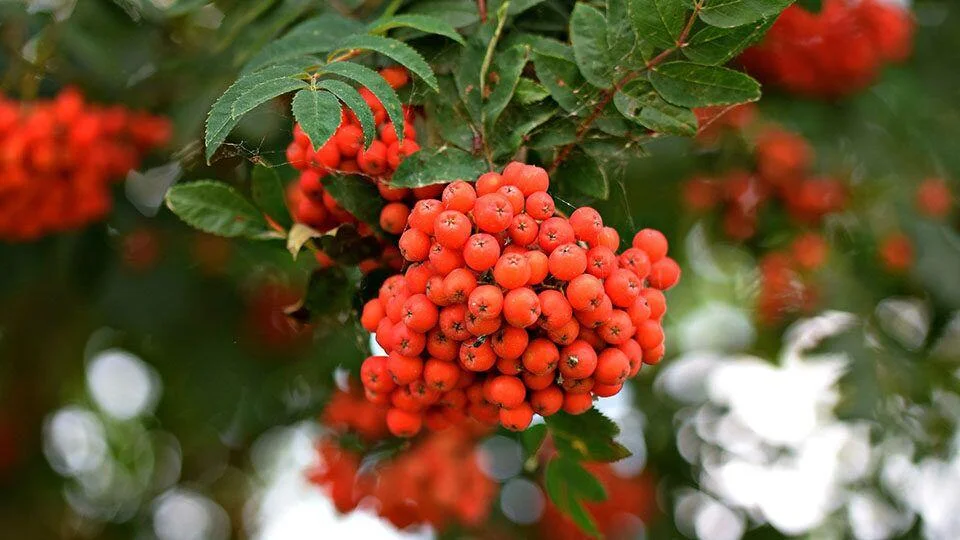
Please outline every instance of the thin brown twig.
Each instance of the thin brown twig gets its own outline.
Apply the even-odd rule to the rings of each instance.
[[[663,62],[674,53],[686,46],[686,41],[697,17],[702,7],[702,0],[698,0],[694,5],[693,11],[677,40],[676,46],[666,49],[646,63],[643,68],[627,74],[609,89],[605,91],[601,99],[591,113],[577,128],[575,136],[575,141],[562,147],[550,167],[550,174],[554,173],[562,162],[567,159],[573,148],[582,141],[584,135],[601,114],[613,98],[616,93],[632,80],[655,67]]]
[[[487,19],[487,11],[486,0],[477,0],[477,3],[480,20],[481,23],[485,23]]]

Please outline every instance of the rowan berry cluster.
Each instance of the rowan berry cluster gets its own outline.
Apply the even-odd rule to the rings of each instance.
[[[845,209],[848,197],[845,186],[835,178],[811,176],[810,171],[815,155],[814,151],[802,136],[775,125],[758,125],[750,124],[737,131],[752,148],[755,165],[753,169],[733,169],[717,175],[699,175],[685,182],[682,192],[684,206],[695,212],[708,212],[720,206],[723,213],[722,224],[724,232],[733,239],[744,240],[752,238],[755,234],[767,203],[781,205],[796,224],[807,226],[818,226],[825,215]]]
[[[378,514],[400,528],[427,522],[440,530],[454,522],[476,527],[484,522],[497,489],[496,484],[480,470],[476,441],[489,431],[475,423],[466,423],[421,439],[412,447],[396,456],[361,469],[362,454],[342,447],[334,436],[322,438],[317,445],[319,464],[308,471],[309,480],[327,490],[339,512],[351,512],[363,501],[375,500]],[[355,433],[369,443],[387,436],[386,419],[388,408],[367,401],[358,387],[336,393],[326,408],[323,417],[324,424],[335,430],[337,434]]]
[[[677,283],[681,268],[669,257],[666,237],[650,228],[636,234],[630,247],[618,255],[619,236],[592,207],[577,208],[569,217],[558,217],[545,169],[513,161],[500,173],[484,173],[474,184],[458,179],[444,188],[440,199],[422,199],[413,207],[398,245],[409,265],[405,273],[387,278],[376,297],[365,305],[361,321],[389,355],[368,357],[360,373],[369,400],[391,406],[387,419],[391,433],[410,438],[424,426],[437,430],[471,417],[491,426],[499,423],[512,430],[525,430],[536,413],[546,417],[562,410],[577,415],[591,408],[593,398],[617,394],[627,378],[636,375],[643,363],[658,363],[664,352],[663,316],[667,306],[662,292]]]
[[[820,13],[811,13],[799,5],[792,6],[783,11],[761,43],[745,51],[739,59],[749,72],[765,83],[774,84],[792,92],[815,97],[834,98],[860,91],[874,81],[884,63],[904,61],[912,50],[913,24],[911,16],[903,7],[887,0],[824,0]]]
[[[801,234],[794,239],[789,249],[769,252],[762,257],[759,262],[760,286],[757,309],[761,321],[767,324],[775,324],[781,321],[785,315],[793,313],[809,313],[815,308],[819,299],[819,290],[815,282],[811,279],[812,273],[822,267],[828,255],[829,248],[825,240],[818,233],[809,232]]]
[[[105,217],[112,205],[110,183],[121,179],[131,169],[138,167],[143,155],[166,142],[171,134],[171,125],[166,119],[128,110],[120,106],[99,107],[86,102],[77,90],[66,89],[53,99],[28,102],[17,102],[0,97],[0,241],[30,241],[47,234],[78,228]]]
[[[380,216],[381,229],[392,234],[399,234],[402,230],[411,205],[417,199],[439,196],[442,186],[413,189],[390,187],[390,178],[404,158],[421,149],[415,140],[417,134],[414,125],[414,108],[404,107],[403,141],[398,140],[394,125],[389,119],[385,108],[376,96],[366,88],[361,88],[359,92],[373,113],[378,135],[368,148],[364,148],[364,135],[360,122],[351,111],[343,110],[341,123],[333,137],[318,149],[314,149],[309,137],[297,123],[293,128],[294,139],[286,150],[286,156],[291,165],[301,171],[296,187],[291,193],[292,212],[296,220],[322,232],[346,223],[356,225],[363,236],[373,235],[373,231],[368,225],[361,223],[338,203],[324,188],[323,179],[331,174],[359,174],[375,183],[381,196],[387,201]],[[403,67],[383,68],[380,73],[394,89],[401,88],[409,82],[409,75]],[[399,269],[400,260],[396,252],[385,245],[385,260]],[[378,261],[366,261],[360,266],[365,270],[378,265]],[[321,254],[318,262],[333,264]]]

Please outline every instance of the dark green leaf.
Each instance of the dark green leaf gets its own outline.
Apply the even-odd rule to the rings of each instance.
[[[685,62],[670,62],[660,66],[650,73],[650,80],[654,87],[665,100],[676,105],[688,107],[700,107],[714,105],[733,104],[754,101],[760,98],[760,85],[744,73],[718,66],[706,66]]]
[[[241,77],[214,103],[207,117],[205,138],[206,158],[208,162],[244,114],[259,105],[279,95],[309,86],[302,78],[304,74],[300,67],[285,65],[268,67]]]
[[[337,50],[345,50],[356,49],[373,51],[388,57],[405,67],[420,78],[429,86],[436,91],[438,87],[436,78],[431,67],[417,51],[408,45],[398,40],[381,36],[367,35],[352,35],[337,43]]]
[[[634,27],[642,40],[660,48],[665,49],[675,47],[686,23],[687,13],[691,3],[685,0],[629,0],[629,10]]]
[[[527,456],[533,456],[537,454],[544,441],[547,434],[547,428],[545,424],[538,424],[529,427],[520,434],[520,440]]]
[[[738,55],[743,49],[760,40],[776,19],[771,17],[740,27],[728,29],[711,26],[705,26],[691,37],[683,52],[690,60],[700,64],[711,64],[718,65],[726,63]]]
[[[608,462],[616,461],[631,456],[629,450],[613,440],[619,433],[619,428],[614,422],[594,408],[581,415],[572,415],[562,412],[546,418],[546,422],[558,451],[562,455],[567,455],[579,459]]]
[[[466,43],[463,38],[451,24],[439,18],[426,15],[402,14],[385,19],[377,20],[370,24],[368,32],[376,34],[383,33],[395,28],[405,27],[410,28],[427,33],[441,35],[454,40],[462,45]]]
[[[552,98],[566,111],[576,115],[587,115],[595,104],[599,90],[586,82],[575,64],[555,57],[535,54],[534,61],[535,70],[540,83],[548,89]]]
[[[582,467],[576,460],[560,456],[551,460],[547,465],[545,473],[545,487],[548,495],[557,508],[570,517],[587,534],[600,537],[600,533],[594,521],[583,505],[583,500],[596,501],[606,500],[606,491],[596,478]]]
[[[510,4],[507,10],[507,14],[512,16],[517,15],[545,1],[546,0],[510,0]],[[493,12],[497,11],[505,0],[490,0],[488,7],[488,11]]]
[[[328,52],[334,48],[339,41],[352,34],[363,31],[363,25],[358,21],[335,14],[327,13],[306,21],[295,27],[285,36],[270,43],[249,60],[243,69],[243,73],[248,73],[268,64],[274,64],[283,62],[306,55]]]
[[[556,170],[553,179],[556,183],[567,187],[589,196],[605,200],[609,195],[609,185],[606,177],[596,160],[581,150],[575,148]]]
[[[745,25],[761,19],[772,17],[791,4],[795,0],[707,0],[699,13],[699,17],[708,24],[716,27],[729,28]]]
[[[521,107],[509,107],[492,130],[492,144],[496,158],[508,158],[513,156],[519,149],[530,132],[545,123],[559,111],[553,103],[539,103],[533,105]]]
[[[550,95],[549,91],[542,85],[531,79],[523,77],[518,80],[515,93],[516,99],[520,104],[529,104],[541,101]]]
[[[697,122],[695,114],[689,109],[675,106],[666,102],[655,92],[647,81],[635,80],[624,86],[614,97],[614,104],[623,116],[639,124],[656,132],[684,136],[695,136],[697,131]]]
[[[515,47],[499,53],[487,78],[491,80],[487,88],[493,88],[483,105],[484,111],[484,119],[488,126],[493,125],[499,116],[510,101],[516,89],[522,71],[527,62],[528,52],[527,47]],[[494,84],[493,79],[497,79]]]
[[[258,164],[253,167],[251,182],[251,194],[254,202],[264,214],[268,216],[276,223],[285,229],[289,229],[293,222],[287,206],[284,187],[275,169],[263,164]]]
[[[421,150],[407,157],[395,171],[390,184],[396,187],[420,187],[445,182],[450,182],[457,179],[473,180],[488,170],[486,163],[481,159],[461,150],[447,146],[436,151],[428,150]]]
[[[204,180],[172,186],[168,191],[165,198],[167,207],[189,225],[199,230],[220,236],[231,237],[268,238],[272,231],[260,211],[235,190],[226,184],[210,180]]]
[[[822,9],[822,0],[797,0],[795,4],[812,13],[819,13]]]
[[[577,65],[587,81],[600,88],[608,88],[612,86],[615,65],[611,63],[608,53],[606,20],[600,11],[585,3],[576,3],[570,21],[570,36]]]
[[[342,268],[335,266],[315,270],[310,277],[304,297],[299,304],[288,309],[288,315],[292,318],[303,323],[308,323],[323,315],[333,315],[341,312],[349,306],[349,298],[350,282]]]
[[[653,49],[651,45],[638,39],[635,28],[632,23],[628,9],[628,0],[607,0],[607,6],[606,13],[608,57],[613,64],[628,69],[633,69],[652,57]]]
[[[374,184],[365,178],[357,176],[329,176],[324,179],[324,189],[337,201],[339,205],[362,222],[367,224],[379,231],[379,217],[384,204],[383,200]]]
[[[364,135],[366,149],[377,136],[375,121],[372,111],[369,106],[356,89],[349,85],[341,81],[333,79],[325,79],[320,81],[316,84],[317,88],[325,89],[333,94],[351,110],[360,122]]]
[[[407,9],[407,14],[421,14],[434,16],[457,28],[461,28],[475,23],[479,21],[479,15],[475,0],[422,0],[419,2],[415,3]]]
[[[577,141],[576,131],[578,126],[574,121],[569,118],[557,118],[548,122],[530,138],[529,145],[531,148],[542,149],[552,148],[574,143]]]
[[[472,128],[471,120],[463,104],[460,100],[454,83],[451,77],[444,76],[439,79],[441,91],[433,95],[427,104],[427,114],[428,118],[444,119],[449,121],[436,122],[435,125],[442,139],[447,142],[467,151],[472,151],[475,132]]]
[[[308,88],[300,91],[295,95],[292,104],[292,110],[294,117],[304,131],[309,137],[314,149],[318,149],[333,137],[341,121],[341,105],[337,98],[329,92]]]
[[[317,242],[321,250],[338,263],[345,265],[355,265],[366,259],[377,256],[382,252],[382,247],[378,238],[374,236],[361,236],[355,227],[349,224],[339,225],[334,234],[328,233],[318,238]]]
[[[459,94],[472,121],[476,125],[480,126],[482,115],[482,100],[479,76],[486,51],[486,44],[477,36],[473,36],[462,51],[458,68],[454,75],[456,84]]]
[[[395,131],[399,140],[403,139],[404,122],[402,105],[396,93],[390,86],[383,77],[376,72],[362,65],[350,62],[335,62],[324,66],[323,72],[341,76],[354,81],[365,87],[377,97],[383,105],[390,119],[394,125]]]

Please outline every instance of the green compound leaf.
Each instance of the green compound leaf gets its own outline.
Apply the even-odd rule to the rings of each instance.
[[[684,62],[670,62],[660,66],[649,73],[649,80],[660,95],[667,101],[675,105],[687,107],[700,107],[713,105],[734,104],[759,100],[761,94],[759,83],[744,73],[718,66],[707,66]]]
[[[630,456],[631,452],[613,439],[620,433],[619,426],[594,408],[580,415],[572,415],[562,412],[556,414],[545,419],[558,451],[562,455],[589,461],[613,462]]]
[[[176,185],[170,188],[165,197],[167,207],[190,226],[205,232],[225,237],[245,237],[259,239],[279,237],[269,226],[261,212],[233,188],[224,183],[210,180],[203,180],[189,183]]]
[[[329,92],[307,88],[299,91],[294,97],[292,104],[292,111],[296,120],[310,139],[314,149],[320,148],[333,137],[341,121],[341,108],[339,100]]]
[[[401,14],[386,19],[382,19],[372,22],[368,28],[368,32],[372,34],[382,34],[392,29],[404,27],[431,34],[441,35],[449,38],[463,45],[465,44],[463,37],[457,32],[453,25],[439,18],[427,15],[405,14]]]
[[[375,121],[372,111],[366,102],[355,88],[341,81],[333,79],[323,79],[316,84],[317,88],[325,89],[333,94],[351,110],[360,122],[364,135],[364,143],[367,149],[377,136]]]
[[[396,170],[391,181],[391,185],[397,187],[420,187],[445,182],[449,182],[457,179],[472,180],[488,170],[486,163],[481,159],[459,149],[447,146],[436,151],[428,150],[421,150],[407,157]]]
[[[408,45],[398,40],[381,36],[365,35],[352,35],[337,43],[336,51],[353,49],[368,50],[373,51],[388,57],[405,67],[420,78],[436,92],[438,88],[437,79],[431,67],[417,51]]]
[[[687,46],[682,49],[685,56],[696,63],[711,65],[721,65],[733,59],[746,48],[760,40],[773,24],[775,18],[766,18],[743,26],[729,29],[710,26],[706,26],[692,35]]]
[[[699,12],[700,19],[711,26],[726,28],[731,28],[749,24],[761,19],[773,17],[791,4],[795,0],[707,0]]]
[[[395,91],[390,86],[383,77],[371,69],[355,63],[344,61],[327,64],[322,70],[325,73],[336,75],[352,80],[365,87],[377,97],[383,105],[390,119],[393,123],[399,141],[403,139],[404,122],[402,105]]]
[[[686,18],[691,2],[684,0],[629,0],[628,9],[635,29],[639,38],[652,45],[664,49],[674,47],[681,34],[686,23]]]
[[[592,518],[583,505],[583,501],[602,501],[606,499],[607,495],[603,485],[590,473],[583,468],[576,460],[564,456],[560,456],[551,460],[547,465],[545,473],[545,487],[548,495],[557,508],[567,515],[586,533],[596,537],[600,537],[600,532]]]

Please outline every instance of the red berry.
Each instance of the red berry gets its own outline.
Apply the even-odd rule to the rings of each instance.
[[[484,386],[484,397],[490,402],[504,408],[511,409],[516,407],[523,403],[526,392],[526,388],[522,381],[516,377],[503,375],[490,378]]]
[[[521,287],[508,292],[504,298],[503,307],[503,315],[509,325],[516,327],[521,328],[528,327],[536,323],[541,313],[538,297],[532,289],[525,287]]]
[[[657,230],[648,228],[640,231],[634,236],[632,243],[633,247],[644,251],[648,255],[650,262],[654,263],[665,257],[668,251],[668,242],[665,236]]]
[[[602,219],[600,215],[595,209],[588,207],[582,207],[575,210],[570,216],[569,222],[574,231],[577,239],[592,245],[597,241],[604,227]]]
[[[468,266],[478,272],[483,272],[493,267],[499,259],[501,251],[500,246],[496,239],[491,235],[484,233],[478,233],[469,237],[463,249],[463,257]]]
[[[533,391],[530,396],[530,404],[532,409],[538,414],[544,417],[550,416],[556,413],[561,409],[564,399],[564,395],[561,389],[556,386],[551,385],[541,389]]]
[[[651,287],[662,290],[666,290],[676,285],[680,278],[681,270],[678,264],[671,257],[664,257],[652,265],[648,279]]]
[[[477,198],[477,194],[473,186],[468,183],[461,180],[458,180],[451,183],[444,188],[442,195],[442,200],[444,207],[448,210],[453,210],[464,213],[470,212],[473,208]]]
[[[549,254],[549,272],[562,281],[567,281],[571,280],[585,272],[587,265],[587,258],[586,251],[577,245],[572,243],[558,246]]]
[[[596,368],[597,364],[597,355],[593,347],[585,341],[579,340],[560,350],[559,370],[565,378],[576,379],[583,379],[592,375]]]
[[[524,431],[530,424],[533,417],[533,411],[529,404],[523,402],[515,408],[510,409],[506,408],[502,408],[499,413],[499,418],[504,427],[513,431]]]
[[[501,194],[497,193],[492,193],[478,197],[473,212],[476,223],[481,230],[491,233],[498,233],[506,230],[512,222],[514,212],[509,200]]]
[[[394,408],[387,411],[386,420],[389,431],[396,436],[408,438],[417,434],[422,429],[422,414],[410,412]]]

